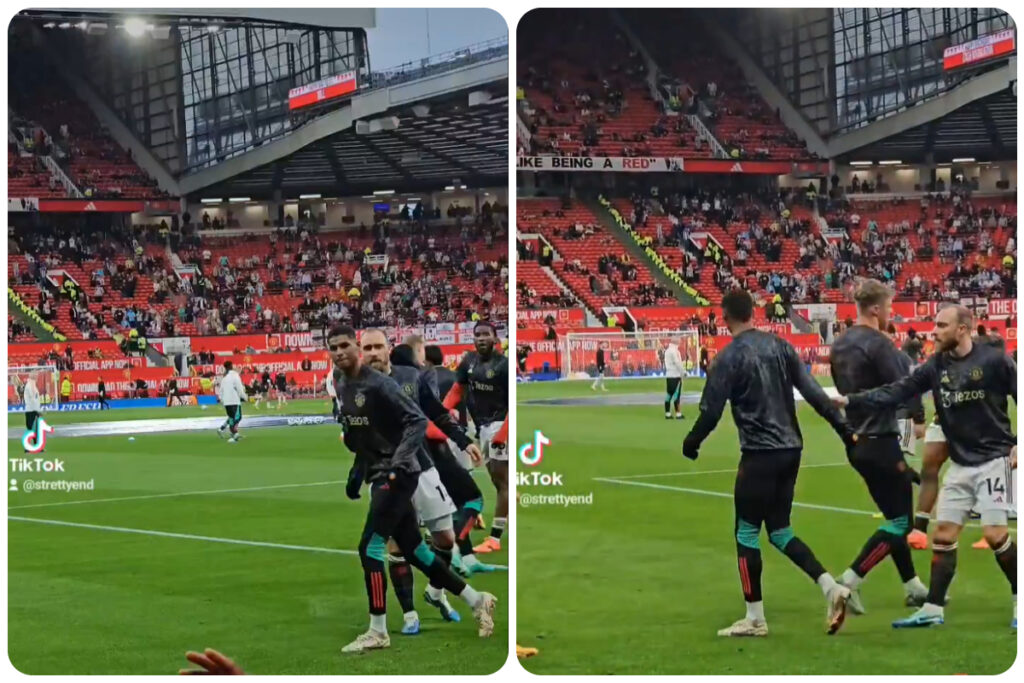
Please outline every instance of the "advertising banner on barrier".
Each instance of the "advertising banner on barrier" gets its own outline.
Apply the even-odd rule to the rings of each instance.
[[[63,212],[72,213],[95,212],[132,213],[141,212],[144,208],[144,202],[140,200],[111,200],[89,199],[42,199],[39,203],[39,212]]]
[[[266,348],[272,351],[282,348],[300,349],[310,349],[314,348],[318,345],[314,340],[311,332],[307,331],[303,332],[283,333],[276,333],[267,335],[266,344]]]
[[[526,171],[583,172],[669,172],[774,175],[798,174],[805,177],[828,174],[828,163],[821,161],[767,161],[724,159],[685,159],[681,157],[602,157],[520,156],[517,160],[517,170]]]
[[[126,357],[122,358],[74,360],[74,371],[99,370],[114,370],[119,369],[145,367],[147,363],[142,357]]]
[[[556,325],[582,326],[585,322],[585,313],[582,308],[555,309],[517,310],[517,322],[527,324],[536,323],[541,323],[550,316],[554,320]]]

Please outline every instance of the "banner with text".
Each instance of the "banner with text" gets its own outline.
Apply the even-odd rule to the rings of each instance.
[[[522,156],[517,159],[517,170],[526,171],[583,172],[675,172],[698,173],[722,173],[768,175],[800,174],[806,176],[828,174],[828,163],[819,161],[767,161],[708,159],[685,159],[681,157],[614,157],[594,156],[590,157]]]

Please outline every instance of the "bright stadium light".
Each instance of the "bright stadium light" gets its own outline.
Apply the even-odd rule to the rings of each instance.
[[[445,191],[453,191],[455,190],[455,186],[451,185],[445,187]]]
[[[131,36],[137,38],[141,37],[145,34],[147,27],[146,23],[141,18],[130,18],[125,21],[124,27],[126,32]]]
[[[84,21],[82,21],[78,23],[77,22],[76,27],[82,30],[86,30],[88,27],[88,22]]]
[[[44,28],[51,29],[56,27],[56,23],[54,22],[49,22],[45,24],[44,23]]]
[[[242,203],[246,202],[251,201],[251,197],[233,197],[229,198],[229,203]]]
[[[874,161],[850,161],[850,166],[869,166],[873,165]]]
[[[389,196],[395,194],[395,190],[378,190],[373,192],[373,196]]]
[[[902,164],[903,162],[899,160],[884,160],[877,162],[883,166],[893,166]]]
[[[216,24],[210,24],[206,26],[209,33],[215,33],[219,31],[220,30],[220,26]]]
[[[319,199],[323,198],[321,194],[300,194],[299,199],[306,200]]]
[[[972,163],[976,162],[976,158],[972,157],[967,157],[963,158],[955,158],[951,161],[954,163]]]
[[[223,202],[223,198],[203,198],[199,201],[203,204],[219,204]]]
[[[72,25],[68,22],[63,22],[59,24],[59,28],[64,29],[68,29]]]

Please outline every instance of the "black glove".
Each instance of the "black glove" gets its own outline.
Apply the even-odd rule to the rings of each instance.
[[[363,478],[361,469],[354,465],[353,465],[349,472],[346,487],[346,494],[348,498],[355,500],[360,498],[360,492],[363,482]]]
[[[918,472],[904,460],[899,466],[912,484],[921,485],[921,478]]]
[[[683,456],[694,461],[698,458],[700,444],[699,444],[688,438],[683,441],[682,452]]]

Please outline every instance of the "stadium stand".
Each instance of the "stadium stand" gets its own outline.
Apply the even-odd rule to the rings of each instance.
[[[671,294],[655,282],[651,274],[640,265],[635,264],[621,243],[607,233],[590,210],[583,205],[573,204],[564,209],[559,199],[532,199],[517,202],[517,226],[520,233],[536,233],[544,236],[560,257],[560,261],[552,261],[555,273],[569,289],[594,312],[607,305],[651,305],[673,301]]]
[[[48,154],[55,158],[85,198],[108,198],[145,199],[169,196],[132,159],[130,153],[119,146],[106,132],[89,107],[75,96],[45,58],[35,49],[24,49],[10,52],[11,105],[38,137],[32,144],[35,154]],[[48,193],[16,194],[11,196],[64,197],[63,187],[57,192],[46,177],[43,183],[35,182],[32,187],[17,187],[17,192],[27,192],[35,187],[48,187]],[[9,152],[9,170],[12,163]]]
[[[573,12],[572,21],[560,22],[549,13],[531,13],[525,16],[520,31],[525,59],[519,65],[519,80],[534,108],[528,124],[532,135],[532,148],[529,153],[554,153],[565,156],[671,156],[708,154],[708,147],[699,145],[696,133],[683,117],[666,117],[645,87],[644,61],[601,11]]]

